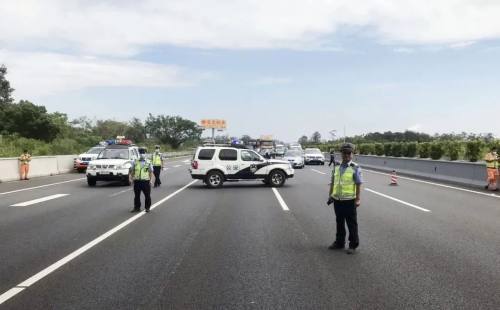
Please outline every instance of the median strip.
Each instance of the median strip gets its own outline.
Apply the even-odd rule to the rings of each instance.
[[[141,212],[127,220],[96,238],[68,255],[19,284],[0,295],[0,305],[18,294],[63,266],[105,240],[114,234],[146,214],[145,212]],[[151,211],[157,207],[198,181],[194,180],[151,206]]]

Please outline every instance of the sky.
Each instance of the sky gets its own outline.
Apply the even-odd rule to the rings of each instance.
[[[0,0],[0,64],[6,65],[16,100],[25,99],[46,107],[49,112],[64,112],[71,118],[112,119],[125,122],[133,117],[145,119],[149,113],[181,116],[197,122],[207,118],[226,119],[230,136],[271,134],[284,141],[296,141],[300,136],[319,131],[323,138],[340,137],[350,135],[379,131],[403,131],[407,129],[431,134],[457,132],[491,133],[500,136],[500,0],[359,0],[180,0],[112,1]]]

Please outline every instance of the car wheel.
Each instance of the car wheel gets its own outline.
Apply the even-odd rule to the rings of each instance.
[[[89,186],[91,187],[96,186],[96,179],[92,177],[87,177],[87,181],[88,185]]]
[[[279,170],[275,170],[271,172],[269,176],[269,182],[272,187],[282,187],[285,182],[286,178],[285,173]]]
[[[85,172],[86,169],[78,168],[77,171],[78,173],[82,173]]]
[[[209,188],[220,188],[223,184],[223,174],[217,171],[212,171],[208,173],[208,174],[205,182]]]

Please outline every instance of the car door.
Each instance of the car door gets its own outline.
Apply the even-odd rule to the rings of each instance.
[[[240,150],[240,169],[239,174],[241,179],[254,179],[259,177],[259,173],[264,174],[266,172],[262,173],[261,169],[265,166],[264,161],[258,154],[253,151],[249,150]]]
[[[218,164],[223,168],[222,170],[226,172],[226,177],[230,179],[236,179],[240,178],[238,174],[240,170],[240,162],[238,158],[238,151],[235,149],[223,148],[219,150],[218,160]]]

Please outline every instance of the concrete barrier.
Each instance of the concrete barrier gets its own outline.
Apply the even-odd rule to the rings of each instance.
[[[395,169],[398,174],[419,177],[427,179],[468,186],[477,187],[484,187],[487,178],[485,164],[486,163],[480,162],[475,163],[463,161],[453,161],[437,160],[414,158],[403,158],[368,155],[355,155],[354,161],[364,168],[380,170],[386,172],[390,172]],[[336,161],[341,161],[341,154],[335,154]]]
[[[63,155],[59,156],[41,156],[33,157],[30,166],[29,177],[36,177],[54,175],[73,171],[73,162],[76,155]],[[0,158],[0,182],[10,181],[19,179],[19,162],[17,158]]]

